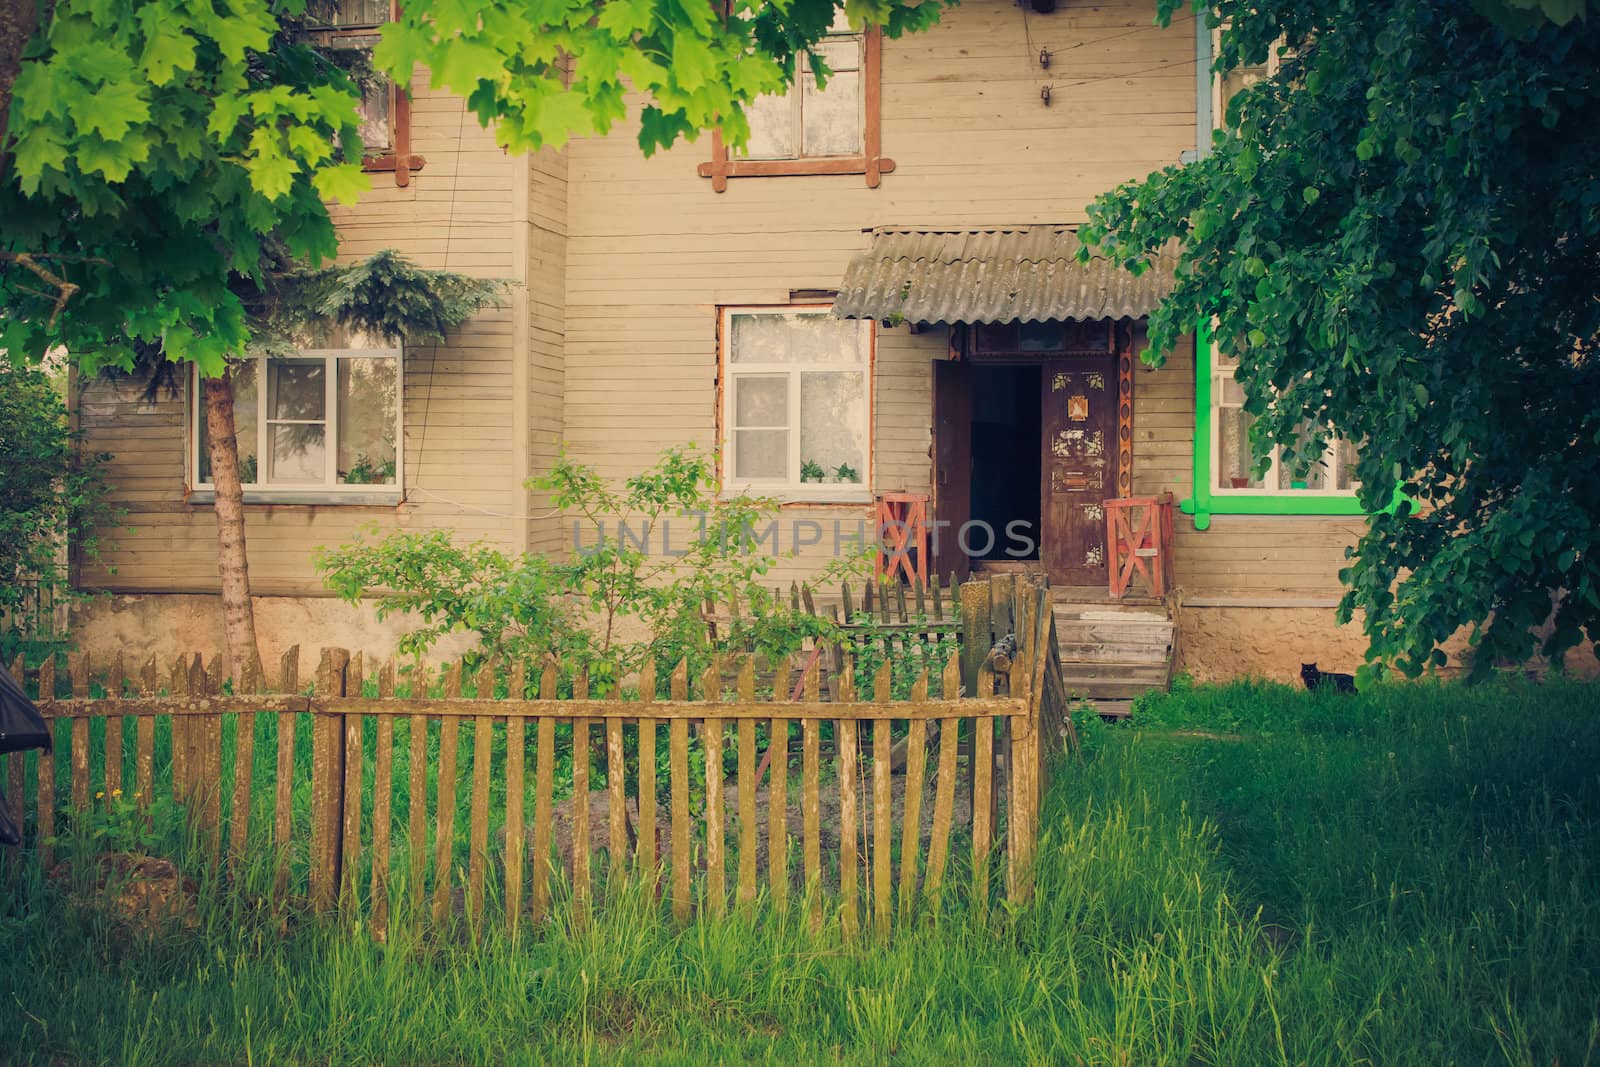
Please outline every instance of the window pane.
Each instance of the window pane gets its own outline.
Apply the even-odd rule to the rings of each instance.
[[[258,417],[257,364],[252,363],[233,368],[234,410],[240,479],[243,484],[249,485],[257,482]],[[203,393],[197,390],[196,403],[199,409],[199,436],[197,446],[199,465],[199,480],[204,484],[212,481],[208,434]]]
[[[836,319],[827,314],[787,315],[776,314],[739,314],[732,317],[731,358],[733,362],[808,363],[858,363],[862,362],[861,329],[857,322]]]
[[[1348,440],[1340,439],[1335,442],[1337,461],[1337,477],[1336,488],[1343,491],[1350,491],[1356,488],[1355,466],[1359,457],[1354,444]]]
[[[981,323],[976,328],[976,336],[977,348],[982,351],[1016,351],[1019,346],[1019,324],[1015,322]]]
[[[395,435],[398,374],[397,361],[392,358],[360,358],[337,359],[337,370],[338,480],[345,484],[394,484],[396,480],[397,454]]]
[[[788,379],[786,375],[768,376],[745,376],[734,377],[734,425],[741,428],[764,427],[786,427],[788,423]]]
[[[1296,437],[1291,449],[1286,445],[1281,451],[1277,474],[1278,488],[1284,490],[1321,490],[1327,487],[1327,467],[1322,461],[1323,453],[1314,449],[1309,431],[1303,429]]]
[[[842,38],[825,39],[814,49],[830,72],[855,71],[861,67],[862,39],[858,37],[846,37]],[[804,58],[804,70],[812,70],[809,56]],[[830,79],[828,89],[832,88]]]
[[[386,151],[392,147],[390,114],[391,108],[391,87],[387,79],[377,79],[374,84],[363,86],[363,97],[358,109],[359,119],[359,130],[365,153],[369,155]]]
[[[325,424],[312,424],[269,425],[267,482],[273,484],[287,484],[324,483],[326,468]]]
[[[1025,322],[1020,324],[1020,347],[1022,351],[1030,352],[1059,350],[1064,347],[1064,331],[1063,324],[1059,322]]]
[[[782,480],[788,477],[788,430],[736,430],[734,436],[735,450],[734,477],[739,481],[761,479]]]
[[[1226,404],[1243,405],[1245,401],[1245,395],[1242,387],[1231,375],[1220,379],[1220,402]]]
[[[818,89],[814,75],[805,74],[802,105],[803,153],[806,157],[859,155],[863,150],[863,133],[860,110],[861,75],[855,71],[838,71],[828,78],[825,89]]]
[[[267,417],[269,422],[276,420],[323,420],[325,407],[325,362],[320,359],[270,359],[267,364],[268,376]]]
[[[788,159],[797,157],[797,150],[792,91],[781,95],[768,95],[759,97],[748,105],[745,110],[750,129],[750,135],[742,158],[759,159]]]
[[[1249,432],[1255,418],[1240,409],[1224,407],[1218,410],[1219,426],[1219,449],[1217,479],[1217,488],[1226,489],[1261,488],[1261,482],[1250,477],[1251,459]]]
[[[801,375],[800,445],[802,463],[811,462],[819,465],[825,470],[825,480],[852,483],[863,481],[866,450],[865,429],[865,376],[860,371],[807,373]]]

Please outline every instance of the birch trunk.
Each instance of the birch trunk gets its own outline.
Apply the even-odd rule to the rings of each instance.
[[[214,505],[218,537],[218,563],[223,614],[223,628],[230,676],[238,686],[245,671],[253,667],[259,674],[260,658],[249,581],[242,491],[236,435],[232,374],[203,378],[209,459],[215,492]]]

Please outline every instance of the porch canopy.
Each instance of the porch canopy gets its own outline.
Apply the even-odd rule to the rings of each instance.
[[[985,323],[1139,318],[1148,315],[1172,289],[1178,256],[1176,245],[1166,247],[1148,270],[1137,276],[1100,256],[1078,263],[1079,241],[1072,227],[1051,224],[980,230],[874,230],[870,248],[852,258],[832,310],[835,317],[927,323]]]

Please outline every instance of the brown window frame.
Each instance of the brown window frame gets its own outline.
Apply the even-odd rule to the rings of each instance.
[[[399,89],[392,80],[385,77],[389,99],[390,148],[386,152],[363,156],[362,170],[371,173],[394,173],[396,187],[408,187],[411,173],[422,169],[426,162],[425,158],[411,152],[410,121],[410,93]],[[352,37],[370,37],[382,27],[380,23],[373,25],[348,26],[316,31],[327,40]],[[400,0],[389,0],[389,21],[397,20],[400,12]]]
[[[713,191],[720,193],[726,191],[729,178],[788,176],[793,175],[864,175],[867,188],[878,188],[882,175],[894,171],[896,162],[882,155],[881,134],[881,89],[882,37],[880,28],[871,27],[864,31],[862,72],[864,99],[863,153],[852,156],[822,156],[775,160],[751,160],[731,158],[719,130],[712,133],[712,160],[699,164],[698,175],[711,179]]]

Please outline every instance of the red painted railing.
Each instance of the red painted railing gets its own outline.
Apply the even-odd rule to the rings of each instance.
[[[1104,504],[1110,560],[1109,576],[1110,594],[1115,598],[1126,596],[1132,586],[1135,573],[1141,575],[1150,595],[1161,597],[1172,587],[1173,525],[1173,497],[1170,492],[1157,497],[1135,497],[1106,500]]]

